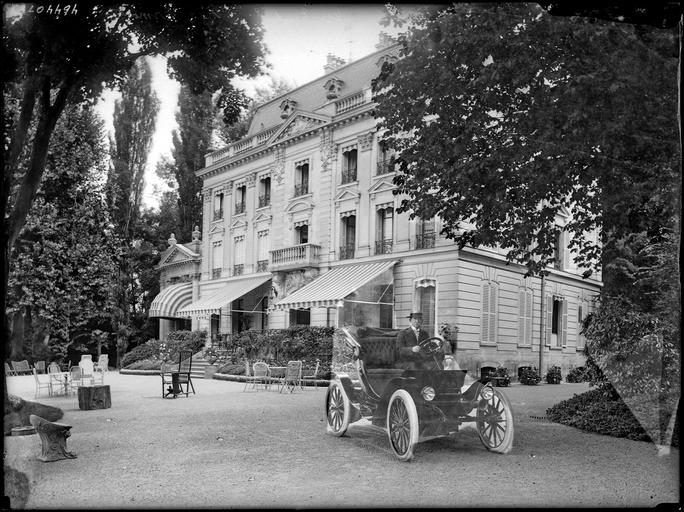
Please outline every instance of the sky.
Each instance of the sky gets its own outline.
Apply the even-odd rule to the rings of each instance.
[[[264,42],[269,51],[266,60],[271,66],[266,75],[255,80],[237,80],[236,85],[250,94],[254,93],[255,86],[268,84],[268,74],[284,79],[295,86],[300,86],[324,74],[323,70],[327,54],[331,53],[347,61],[356,60],[375,51],[380,31],[396,35],[399,29],[392,27],[382,27],[379,22],[385,13],[384,4],[265,4],[257,6],[262,9],[262,24],[264,28]],[[179,84],[166,76],[164,59],[160,57],[151,60],[153,76],[153,86],[161,102],[161,106],[145,176],[146,185],[142,201],[147,206],[157,206],[159,192],[166,189],[156,176],[154,170],[159,159],[165,155],[169,157],[172,144],[172,130],[176,128],[175,113]],[[113,91],[107,91],[97,106],[105,121],[108,130],[112,130],[113,101],[120,95]]]

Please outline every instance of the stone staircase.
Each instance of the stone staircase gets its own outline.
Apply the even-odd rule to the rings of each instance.
[[[191,378],[196,379],[200,379],[204,378],[205,368],[210,365],[207,360],[203,357],[201,351],[192,356]]]

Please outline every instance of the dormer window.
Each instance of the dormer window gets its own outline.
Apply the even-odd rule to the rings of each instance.
[[[344,83],[342,80],[336,77],[332,77],[325,83],[324,87],[326,91],[326,99],[333,99],[338,98],[339,94]]]
[[[282,101],[280,105],[281,114],[280,117],[284,119],[288,118],[295,110],[296,106],[296,101],[289,98]]]

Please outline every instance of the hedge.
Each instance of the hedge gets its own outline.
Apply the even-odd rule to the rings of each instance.
[[[133,367],[132,364],[142,361],[156,361],[157,367],[161,362],[161,357],[162,349],[164,352],[164,359],[168,361],[177,361],[178,355],[181,350],[190,350],[193,354],[201,350],[204,345],[207,334],[206,331],[192,331],[181,330],[171,332],[168,337],[166,342],[163,343],[159,340],[153,339],[149,340],[145,343],[134,348],[125,354],[122,361],[122,367],[128,369],[142,369],[144,368]]]
[[[663,413],[654,415],[654,411],[672,411],[679,393],[671,392],[660,397],[660,405],[658,397],[645,395],[628,399],[631,409],[619,394],[608,384],[560,402],[547,410],[546,415],[549,420],[591,432],[636,440],[660,442],[660,436],[666,432],[671,415]],[[671,439],[671,446],[678,447],[678,417]]]

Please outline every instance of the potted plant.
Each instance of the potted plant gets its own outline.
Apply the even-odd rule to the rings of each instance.
[[[520,384],[531,385],[536,385],[542,380],[536,367],[526,367],[522,369],[519,378]]]
[[[547,383],[552,384],[559,384],[562,378],[561,369],[559,366],[555,365],[549,368],[546,374],[545,378]]]
[[[510,378],[508,368],[501,366],[490,372],[489,376],[494,384],[498,387],[508,387],[510,384]]]
[[[219,362],[220,356],[219,352],[213,347],[204,350],[203,356],[209,365],[205,367],[204,379],[213,379],[214,375],[218,368],[217,363]]]

